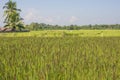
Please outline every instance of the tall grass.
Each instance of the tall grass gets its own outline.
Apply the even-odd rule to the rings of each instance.
[[[10,38],[0,37],[0,80],[120,80],[120,37],[97,37],[93,38],[85,37],[79,38],[81,37],[60,37],[58,38],[54,37],[52,38],[48,37],[44,38],[32,37],[28,37],[14,38],[16,37]]]
[[[13,33],[15,32],[11,33],[0,33],[0,37],[60,37],[69,36],[84,37],[110,37],[114,36],[119,37],[120,35],[120,30],[44,30],[46,31],[42,30],[44,31],[38,31],[24,32],[20,33],[22,32]]]

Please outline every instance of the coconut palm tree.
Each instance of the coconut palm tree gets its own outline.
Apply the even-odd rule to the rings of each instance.
[[[17,8],[16,2],[14,2],[11,0],[9,0],[5,5],[3,8],[4,10],[5,8],[4,15],[6,17],[4,23],[5,23],[7,24],[3,27],[7,27],[12,28],[13,32],[14,31],[18,28],[20,31],[23,27],[24,29],[24,26],[22,20],[23,20],[20,16],[20,11],[22,10],[18,9]]]

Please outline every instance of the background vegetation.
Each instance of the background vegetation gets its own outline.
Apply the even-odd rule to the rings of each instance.
[[[32,30],[82,30],[80,29],[85,30],[113,30],[111,29],[116,30],[120,30],[120,24],[106,25],[96,25],[98,24],[94,25],[82,25],[84,26],[74,25],[64,26],[56,25],[52,25],[41,23],[32,23],[28,25],[26,25],[26,27],[27,29]]]

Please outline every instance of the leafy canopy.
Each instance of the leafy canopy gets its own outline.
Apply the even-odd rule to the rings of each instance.
[[[22,21],[24,19],[20,17],[20,13],[21,11],[22,10],[18,9],[17,8],[16,2],[14,2],[11,0],[9,0],[5,5],[3,8],[4,10],[5,8],[4,13],[5,19],[4,23],[6,23],[6,25],[4,27],[12,28],[12,30],[16,30],[17,29],[22,30],[23,27],[24,29],[24,25]]]

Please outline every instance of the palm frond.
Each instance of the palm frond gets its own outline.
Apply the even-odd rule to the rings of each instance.
[[[8,24],[3,27],[8,27],[9,25]]]

